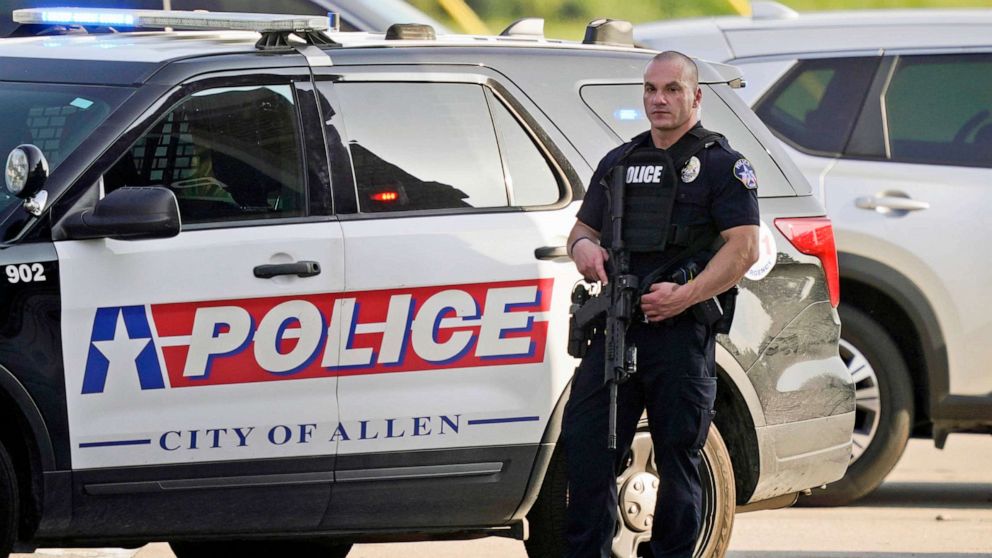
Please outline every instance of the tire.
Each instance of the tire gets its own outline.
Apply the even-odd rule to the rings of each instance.
[[[556,448],[537,499],[529,512],[527,517],[531,532],[524,543],[528,558],[559,558],[565,555],[565,537],[566,511],[568,500],[566,463],[563,444],[559,443]]]
[[[19,497],[16,473],[12,462],[2,443],[0,443],[0,557],[7,558],[11,551],[17,536],[19,505]]]
[[[710,431],[702,452],[701,472],[703,481],[703,520],[694,558],[723,558],[728,550],[733,524],[736,504],[735,483],[729,453],[715,424]],[[567,505],[567,482],[564,458],[556,450],[537,500],[528,515],[531,534],[525,545],[529,558],[557,558],[565,554],[565,512]],[[653,449],[646,421],[642,419],[632,445],[631,455],[625,468],[618,477],[619,498],[622,505],[626,494],[638,499],[647,479],[658,474],[654,464]],[[638,516],[625,516],[621,508],[612,554],[613,558],[651,557],[651,552],[647,543],[651,534],[650,529],[634,530],[630,526]]]
[[[876,489],[898,462],[907,444],[913,419],[913,383],[904,360],[896,344],[885,330],[863,311],[841,303],[839,310],[842,324],[841,341],[841,356],[851,371],[856,385],[856,413],[852,462],[843,478],[827,486],[825,490],[815,490],[812,495],[800,498],[799,504],[811,506],[836,506],[849,504],[867,495]]]
[[[234,540],[230,541],[186,542],[187,541],[170,542],[170,547],[177,558],[225,558],[231,556],[242,558],[270,558],[274,556],[291,556],[295,558],[345,558],[353,545],[346,543],[319,540],[296,541],[292,540],[280,541],[263,540],[257,541]]]

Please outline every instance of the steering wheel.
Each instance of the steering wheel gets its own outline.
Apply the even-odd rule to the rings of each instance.
[[[964,123],[956,133],[952,141],[957,144],[964,143],[969,134],[977,128],[979,124],[980,124],[986,120],[990,113],[989,109],[984,109],[976,113]]]

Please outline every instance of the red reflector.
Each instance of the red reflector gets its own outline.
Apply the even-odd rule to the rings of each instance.
[[[774,224],[797,250],[805,254],[814,256],[820,259],[827,282],[831,304],[835,307],[839,305],[840,293],[838,263],[832,226],[830,219],[826,217],[811,217],[809,218],[785,218],[775,219]]]
[[[371,195],[371,198],[373,201],[386,202],[396,201],[399,196],[397,192],[393,191],[387,191],[383,192],[379,192]]]

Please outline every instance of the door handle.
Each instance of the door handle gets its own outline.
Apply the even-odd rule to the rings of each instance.
[[[266,279],[284,275],[294,275],[298,277],[311,277],[320,274],[321,270],[319,263],[315,261],[299,261],[299,262],[280,264],[269,264],[256,266],[253,271],[255,277]]]
[[[889,211],[900,211],[904,212],[924,210],[930,208],[929,202],[914,200],[906,197],[896,196],[866,196],[857,198],[855,201],[856,206],[863,209]]]
[[[565,246],[543,246],[535,249],[534,253],[536,258],[542,260],[549,260],[568,257],[568,254]]]

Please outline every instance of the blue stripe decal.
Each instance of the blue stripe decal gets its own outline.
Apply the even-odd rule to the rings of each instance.
[[[523,417],[511,417],[505,418],[483,419],[469,420],[467,425],[475,425],[498,424],[504,423],[525,422],[536,421],[540,420],[540,416],[525,416]]]
[[[137,440],[129,440],[111,441],[99,442],[79,443],[80,448],[104,447],[125,446],[142,445],[151,445],[151,439],[139,439]]]

